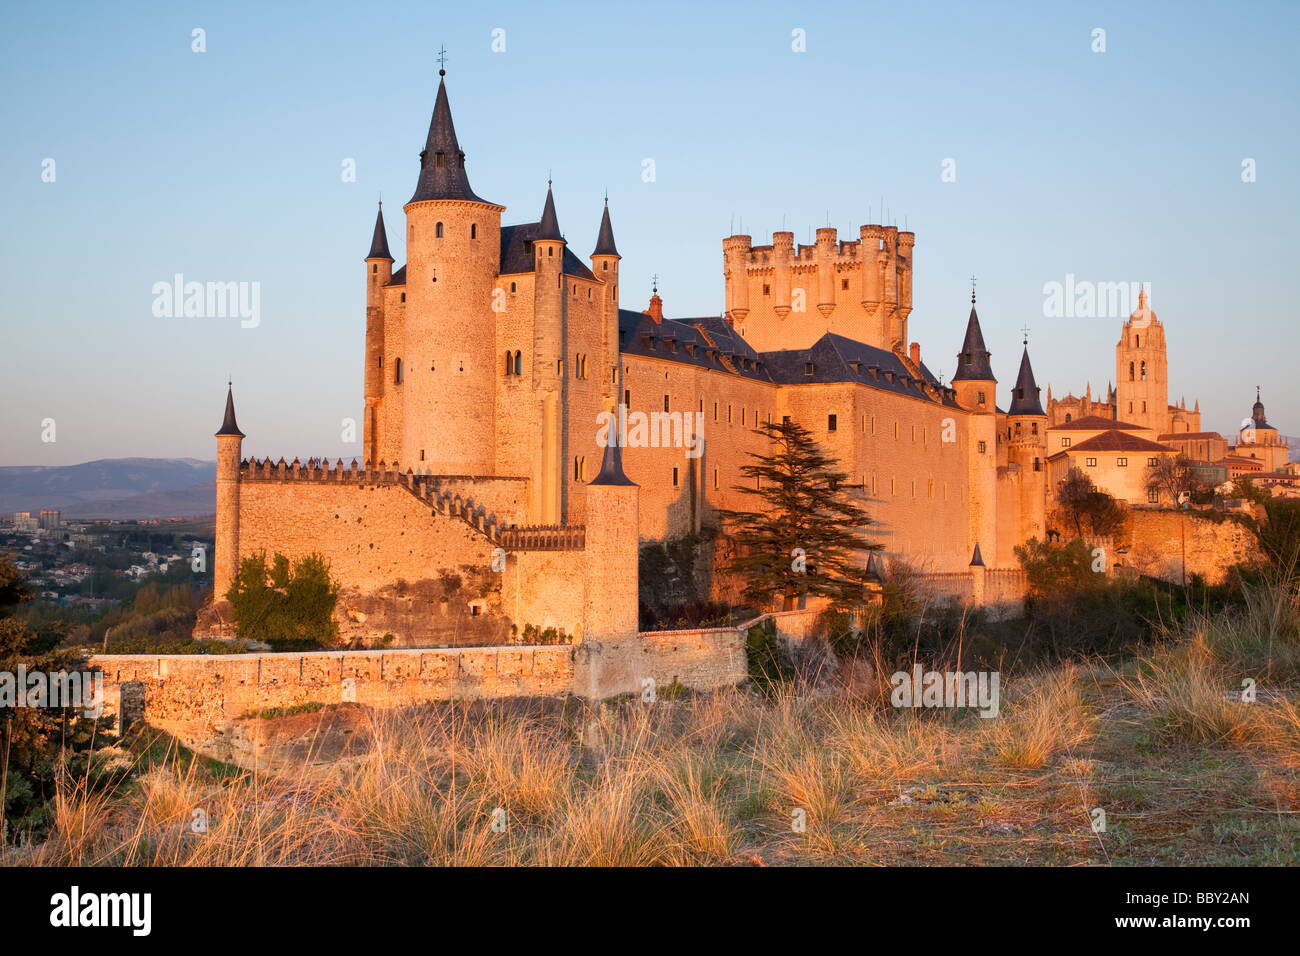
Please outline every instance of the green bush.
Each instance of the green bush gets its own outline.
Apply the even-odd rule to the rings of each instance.
[[[277,651],[308,650],[331,646],[338,638],[338,623],[332,618],[340,587],[330,577],[328,563],[319,554],[311,554],[292,563],[284,555],[277,553],[269,567],[264,552],[242,559],[236,579],[225,596],[232,606],[238,636],[243,639],[265,642]]]

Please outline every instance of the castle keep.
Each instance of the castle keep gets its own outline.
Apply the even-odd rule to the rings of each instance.
[[[766,443],[754,427],[788,417],[805,426],[835,456],[876,523],[867,532],[891,554],[930,574],[969,578],[1015,567],[1014,546],[1045,532],[1047,420],[1026,348],[1004,411],[973,295],[966,330],[948,386],[928,366],[910,325],[915,235],[880,224],[861,225],[856,239],[841,241],[833,228],[820,228],[814,245],[795,245],[788,231],[757,247],[746,234],[722,240],[726,311],[716,316],[668,317],[657,290],[646,309],[621,307],[619,255],[608,205],[590,222],[595,245],[584,259],[569,244],[549,185],[537,221],[503,225],[505,206],[475,193],[454,127],[445,82],[440,82],[414,192],[405,207],[406,262],[395,269],[381,206],[365,261],[364,450],[359,463],[245,461],[231,393],[219,433],[216,594],[225,595],[241,557],[259,551],[324,555],[348,594],[389,593],[401,583],[459,576],[465,585],[442,598],[443,613],[464,625],[455,633],[490,643],[531,627],[554,627],[586,642],[636,641],[638,547],[718,526],[717,509],[749,507],[740,470]],[[610,413],[628,421],[628,444],[603,447]]]

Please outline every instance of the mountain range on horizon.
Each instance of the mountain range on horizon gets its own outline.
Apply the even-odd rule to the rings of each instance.
[[[188,458],[123,458],[98,460],[64,466],[0,466],[0,512],[60,510],[64,518],[114,518],[122,520],[149,518],[194,517],[215,514],[215,462]]]

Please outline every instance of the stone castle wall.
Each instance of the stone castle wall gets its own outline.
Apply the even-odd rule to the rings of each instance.
[[[778,632],[789,637],[805,636],[815,626],[816,611],[771,614],[733,627],[641,633],[617,643],[591,642],[578,644],[223,655],[96,655],[89,665],[103,669],[105,714],[117,714],[122,695],[143,693],[145,720],[230,720],[271,708],[287,708],[308,703],[335,704],[349,702],[383,708],[454,699],[486,699],[573,694],[593,698],[644,691],[647,677],[660,689],[676,682],[692,690],[703,691],[736,685],[747,675],[746,638],[749,627],[769,616],[777,621]]]
[[[1239,562],[1261,559],[1257,537],[1253,531],[1235,520],[1216,521],[1198,516],[1195,511],[1183,511],[1130,508],[1125,520],[1124,537],[1128,550],[1124,563],[1146,574],[1181,584],[1185,564],[1186,573],[1203,575],[1209,584],[1222,583],[1230,567]]]

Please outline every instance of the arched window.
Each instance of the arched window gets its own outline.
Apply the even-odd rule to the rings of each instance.
[[[509,375],[513,373],[513,364],[511,352],[507,349],[505,356],[505,374]]]
[[[516,290],[516,284],[515,282],[511,282],[510,287],[510,292],[515,294]]]
[[[1065,422],[1068,423],[1072,421],[1072,414],[1070,413],[1066,413],[1065,418]]]
[[[477,239],[477,229],[476,224],[471,224],[470,235],[470,239]]]
[[[548,256],[553,256],[554,248],[548,246]]]
[[[435,234],[437,238],[442,238],[444,235],[444,226],[442,222],[436,222]]]
[[[1142,380],[1145,380],[1147,376],[1147,363],[1142,360],[1140,368],[1140,376]]]
[[[373,264],[375,265],[372,265],[372,273],[377,273],[377,264]]]
[[[395,384],[401,384],[403,380],[403,366],[402,361],[399,357],[395,363]]]
[[[1135,379],[1135,364],[1132,362],[1130,362],[1129,369],[1129,380],[1132,381]]]
[[[514,374],[521,375],[522,373],[521,352],[517,349],[514,354]]]
[[[585,456],[577,456],[574,460],[574,479],[580,481],[585,480]]]
[[[1140,334],[1135,334],[1135,347],[1140,347]]]

